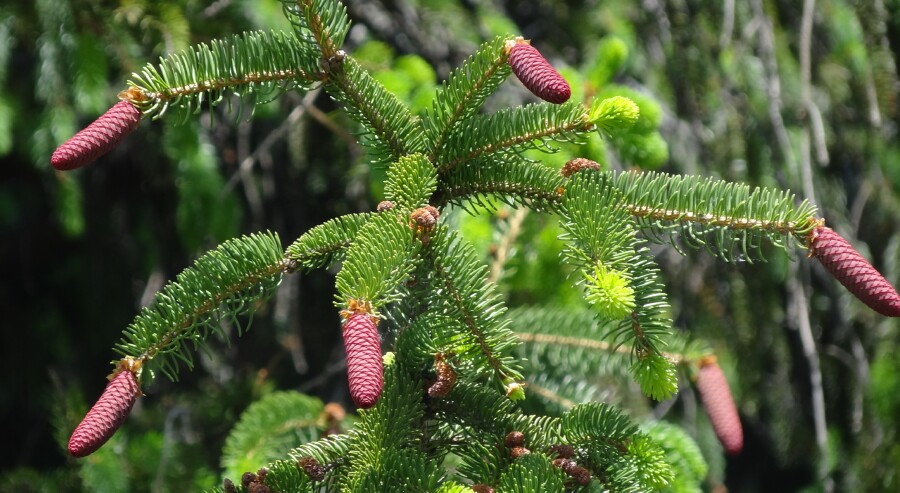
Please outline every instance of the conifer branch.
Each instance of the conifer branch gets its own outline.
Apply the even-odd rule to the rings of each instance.
[[[368,148],[374,161],[379,164],[385,165],[406,155],[422,151],[424,147],[421,122],[418,117],[413,116],[407,107],[364,69],[350,55],[339,55],[327,73],[328,81],[325,87],[331,96],[344,105],[348,115],[363,126],[365,133],[361,143]]]
[[[589,119],[588,110],[580,103],[572,102],[560,105],[545,103],[527,105],[523,107],[502,110],[495,114],[484,116],[475,116],[462,123],[457,131],[450,136],[444,151],[436,159],[439,174],[443,174],[465,163],[485,155],[507,150],[540,149],[551,153],[555,149],[550,145],[550,141],[574,141],[582,134],[593,130],[594,125]]]
[[[511,358],[501,355],[519,343],[508,329],[508,323],[500,319],[504,309],[494,291],[493,285],[486,283],[487,268],[478,259],[470,244],[464,243],[454,234],[449,234],[445,228],[438,228],[430,246],[426,249],[425,258],[444,294],[440,301],[448,307],[449,314],[463,323],[468,331],[476,340],[481,353],[500,382],[509,379],[517,380],[521,378],[519,372],[511,366]]]
[[[328,60],[338,56],[339,52],[350,26],[345,7],[339,0],[281,0],[283,12],[294,27],[297,34],[300,38],[314,42],[319,48],[323,60]]]
[[[177,108],[185,119],[191,114],[199,110],[204,101],[214,106],[222,102],[228,92],[241,95],[242,100],[247,95],[269,96],[295,88],[306,88],[319,80],[316,72],[317,58],[307,44],[303,43],[292,34],[275,31],[257,31],[235,35],[229,39],[214,40],[208,45],[204,43],[179,53],[161,59],[158,65],[148,64],[127,83],[132,87],[122,94],[146,115],[162,116],[170,107]]]
[[[499,36],[484,44],[457,69],[453,71],[435,98],[433,112],[428,114],[424,121],[429,144],[429,159],[435,163],[438,154],[443,152],[448,138],[461,122],[476,114],[488,96],[494,92],[511,73],[508,61],[507,43],[511,38],[507,36]]]
[[[737,248],[745,260],[752,261],[754,252],[761,255],[761,240],[765,238],[781,248],[787,248],[786,240],[792,238],[797,246],[804,245],[807,236],[814,226],[816,208],[806,201],[796,204],[794,195],[787,191],[758,188],[751,190],[749,186],[704,177],[671,175],[653,172],[627,172],[613,176],[614,186],[622,193],[624,206],[637,220],[642,229],[649,233],[650,239],[657,241],[667,238],[673,242],[676,231],[687,245],[695,247],[704,247],[727,261],[733,260]]]
[[[497,197],[513,206],[517,203],[539,210],[558,207],[560,200],[560,192],[563,180],[556,170],[528,161],[517,155],[501,153],[500,155],[482,158],[444,174],[440,180],[441,185],[435,198],[436,203],[441,206],[451,203],[462,204],[471,203],[490,209],[494,208],[490,201],[490,197]]]
[[[372,217],[371,213],[341,215],[309,230],[288,247],[285,253],[285,260],[293,263],[292,271],[300,267],[310,270],[330,265],[342,258],[342,254],[352,243],[358,232]]]
[[[190,346],[201,347],[211,332],[217,332],[224,336],[217,322],[226,316],[236,321],[238,315],[252,311],[254,301],[269,298],[287,266],[283,258],[278,236],[271,234],[255,234],[250,236],[228,241],[198,259],[193,266],[180,273],[175,282],[167,284],[156,296],[150,307],[145,307],[125,331],[123,338],[116,346],[116,351],[145,365],[152,359],[159,357],[158,366],[170,379],[177,380],[178,359],[192,368],[193,360]]]

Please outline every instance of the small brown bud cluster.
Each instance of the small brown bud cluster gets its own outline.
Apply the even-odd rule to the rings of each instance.
[[[68,445],[68,452],[75,457],[84,457],[94,452],[110,439],[126,419],[137,398],[141,393],[135,373],[129,369],[120,369],[111,379],[100,397],[71,435]]]
[[[571,88],[567,82],[529,42],[519,37],[509,51],[509,65],[516,76],[528,90],[543,100],[556,104],[565,103],[571,97]]]
[[[523,456],[530,454],[530,450],[524,447],[525,437],[523,433],[519,431],[511,431],[506,436],[504,440],[504,445],[510,449],[510,455],[513,459],[517,459]]]
[[[569,178],[576,173],[584,169],[599,170],[600,166],[598,162],[585,158],[580,157],[569,160],[560,171],[561,175],[565,178]]]
[[[226,478],[223,483],[223,487],[224,493],[237,493],[236,487],[235,486],[231,479]]]
[[[426,247],[430,241],[430,235],[433,231],[440,215],[438,209],[431,205],[427,205],[413,211],[410,215],[410,219],[409,224],[411,228],[415,230],[415,236],[419,238]]]
[[[492,487],[482,483],[472,485],[471,489],[476,493],[494,493],[495,490]]]
[[[571,459],[575,454],[575,450],[572,445],[564,444],[557,444],[551,446],[548,451],[549,455],[554,455],[559,458],[567,459]]]
[[[117,103],[87,127],[76,134],[56,149],[51,157],[51,164],[58,170],[69,170],[78,168],[90,163],[111,150],[118,142],[137,128],[143,113],[129,101],[123,100]]]
[[[849,242],[830,228],[821,225],[811,232],[811,238],[809,247],[810,255],[818,259],[825,268],[844,286],[861,301],[880,314],[891,317],[900,317],[900,296],[895,289],[874,267],[851,246]]]
[[[446,354],[438,352],[435,356],[435,361],[434,366],[437,376],[436,380],[430,385],[427,391],[428,396],[434,398],[440,398],[444,397],[451,391],[457,380],[457,374],[453,368],[446,361]]]
[[[706,411],[717,437],[728,455],[737,455],[743,448],[743,434],[742,427],[734,400],[723,371],[714,358],[708,358],[702,361],[696,381],[696,387],[703,405]]]
[[[265,478],[268,472],[267,468],[260,468],[255,475],[253,472],[246,472],[242,475],[241,482],[244,488],[246,488],[249,493],[271,493],[271,489],[265,485]]]
[[[395,204],[393,202],[385,200],[378,203],[376,207],[376,211],[380,213],[391,209],[394,208]]]
[[[325,478],[326,470],[316,459],[310,456],[300,457],[298,461],[298,467],[306,473],[312,481],[321,481]]]
[[[369,408],[375,405],[379,399],[383,389],[383,366],[379,335],[374,318],[368,313],[358,312],[351,315],[345,320],[343,328],[343,337],[347,361],[347,370],[351,397],[356,406],[362,408]]]
[[[559,468],[574,480],[578,485],[585,486],[589,484],[591,480],[591,474],[589,470],[579,465],[572,459],[560,457],[552,461],[552,465]]]

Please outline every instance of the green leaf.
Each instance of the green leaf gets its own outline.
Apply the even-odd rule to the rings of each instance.
[[[552,466],[546,457],[536,454],[528,454],[516,460],[501,476],[498,487],[503,493],[541,493],[564,492],[566,476],[559,468]]]

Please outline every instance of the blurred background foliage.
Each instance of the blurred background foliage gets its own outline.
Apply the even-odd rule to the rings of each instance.
[[[362,162],[351,121],[317,90],[302,98],[290,94],[255,108],[255,119],[239,119],[218,109],[189,122],[149,121],[97,164],[75,173],[56,173],[48,164],[53,149],[112,105],[129,74],[157,57],[230,33],[261,28],[288,28],[276,0],[152,1],[39,0],[0,3],[0,312],[3,316],[0,405],[4,425],[0,480],[1,491],[193,491],[214,485],[235,459],[221,458],[228,434],[248,405],[280,389],[295,389],[315,397],[303,410],[322,434],[335,424],[313,419],[324,402],[348,403],[338,326],[332,303],[333,271],[286,277],[275,299],[257,313],[253,330],[231,345],[220,344],[176,385],[158,378],[112,442],[87,460],[75,461],[65,455],[67,435],[105,384],[114,342],[149,296],[205,250],[234,235],[266,229],[277,231],[285,243],[334,215],[372,209],[381,196],[381,176]],[[537,157],[557,167],[572,156],[587,156],[613,169],[658,169],[791,189],[818,205],[823,218],[870,258],[893,284],[900,283],[900,149],[897,139],[897,65],[900,48],[900,0],[643,0],[568,1],[542,0],[353,0],[346,2],[354,25],[347,44],[382,83],[421,114],[442,79],[483,41],[507,31],[528,37],[572,83],[575,99],[624,94],[639,103],[643,116],[633,130]],[[532,355],[530,405],[552,413],[584,398],[606,399],[628,408],[634,417],[671,419],[698,440],[710,465],[707,489],[716,491],[894,491],[900,488],[900,352],[897,322],[869,312],[800,252],[765,251],[768,263],[746,258],[729,265],[702,252],[655,248],[667,282],[677,328],[715,348],[734,388],[747,438],[743,454],[725,460],[686,380],[678,397],[662,404],[645,401],[626,385],[599,379],[572,396],[549,386],[567,377],[566,354]],[[497,205],[473,216],[456,210],[447,217],[480,249],[513,308],[545,304],[573,317],[586,305],[559,260],[561,229],[553,217]],[[528,92],[513,81],[487,103],[493,110],[528,100]]]

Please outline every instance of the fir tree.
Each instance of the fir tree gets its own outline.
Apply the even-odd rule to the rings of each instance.
[[[840,256],[821,244],[822,221],[814,206],[787,192],[701,177],[648,172],[614,172],[587,160],[571,161],[562,168],[534,159],[533,149],[552,153],[561,143],[583,142],[596,132],[614,142],[642,123],[641,105],[619,93],[578,102],[561,97],[561,77],[529,46],[527,63],[510,59],[512,50],[525,46],[512,34],[484,43],[439,89],[429,112],[417,116],[342,49],[350,25],[343,4],[334,0],[282,0],[294,32],[253,32],[200,45],[139,70],[120,97],[144,117],[189,119],[203,105],[217,105],[239,94],[242,107],[287,91],[325,90],[362,129],[361,141],[373,166],[386,168],[385,205],[372,212],[338,217],[311,229],[284,250],[276,234],[261,233],[233,239],[208,252],[157,293],[152,304],[137,315],[116,347],[128,376],[146,384],[158,371],[174,381],[214,333],[226,338],[220,320],[239,320],[268,298],[284,275],[340,264],[334,313],[347,319],[347,354],[361,354],[352,344],[366,344],[365,366],[353,366],[351,378],[366,382],[358,421],[347,432],[312,435],[279,459],[262,452],[252,437],[276,437],[279,422],[314,419],[321,403],[284,396],[267,400],[247,412],[225,447],[230,462],[259,451],[260,462],[223,484],[226,491],[499,491],[503,492],[697,490],[707,467],[689,437],[678,428],[659,423],[640,426],[619,409],[599,400],[539,413],[527,413],[521,401],[543,395],[558,401],[593,392],[591,374],[633,379],[647,397],[662,401],[678,391],[678,373],[692,374],[712,355],[699,341],[686,341],[674,330],[663,281],[650,244],[706,250],[722,260],[761,259],[770,247],[807,249],[840,277],[863,302],[877,295],[880,305],[896,306],[898,295],[879,275],[878,283],[857,282],[841,263],[848,258],[870,275],[875,270],[842,239]],[[440,216],[453,206],[468,210],[494,207],[495,201],[551,213],[560,219],[566,244],[562,260],[576,270],[572,280],[584,293],[583,312],[538,307],[508,311],[472,246]],[[545,101],[484,114],[481,106],[513,73]],[[375,331],[392,331],[395,340],[378,365]],[[105,144],[66,158],[80,166],[113,144]],[[132,130],[140,119],[134,114],[113,140]],[[739,447],[729,441],[728,453],[739,453]]]

